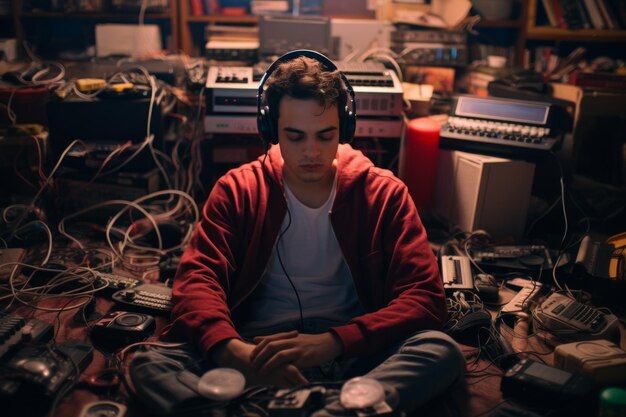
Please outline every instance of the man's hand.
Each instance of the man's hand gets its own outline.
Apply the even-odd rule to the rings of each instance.
[[[285,366],[294,365],[299,368],[311,367],[320,365],[336,358],[342,353],[342,345],[339,339],[331,332],[319,334],[302,334],[297,331],[293,331],[266,336],[260,336],[253,339],[257,344],[252,351],[250,359],[253,367],[260,375],[270,374]]]
[[[304,377],[296,366],[292,364],[287,364],[276,367],[272,373],[264,374],[263,375],[253,368],[251,361],[251,355],[255,346],[236,339],[231,339],[221,343],[214,348],[212,352],[212,358],[217,365],[236,369],[243,373],[246,379],[247,386],[264,385],[269,385],[284,388],[289,388],[308,383],[308,380]]]

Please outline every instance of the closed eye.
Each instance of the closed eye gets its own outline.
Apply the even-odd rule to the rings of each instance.
[[[286,136],[289,141],[296,142],[301,140],[304,139],[304,135],[291,132],[290,132],[286,134]]]

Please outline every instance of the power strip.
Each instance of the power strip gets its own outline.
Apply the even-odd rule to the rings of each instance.
[[[541,283],[537,282],[533,284],[529,283],[524,285],[507,304],[502,307],[501,313],[511,314],[526,313],[530,302],[537,298],[542,287]]]

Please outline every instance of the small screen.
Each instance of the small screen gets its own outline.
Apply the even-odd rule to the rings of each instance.
[[[459,97],[455,114],[468,117],[474,117],[503,120],[513,122],[518,122],[540,124],[546,124],[549,105],[534,104],[528,103],[519,103],[501,100],[485,99],[478,99],[466,97]]]
[[[549,381],[559,385],[564,385],[569,379],[571,375],[564,371],[546,366],[541,364],[537,362],[533,362],[528,367],[525,372],[527,375],[534,376],[543,380]]]

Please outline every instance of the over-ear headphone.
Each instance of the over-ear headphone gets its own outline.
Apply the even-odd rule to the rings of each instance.
[[[281,63],[286,62],[298,57],[304,56],[318,61],[324,65],[326,71],[334,71],[338,70],[337,66],[328,58],[322,54],[315,51],[302,49],[289,52],[283,55],[271,64],[263,76],[260,82],[257,93],[257,123],[258,131],[262,141],[267,149],[272,144],[278,144],[278,136],[277,119],[272,113],[278,114],[276,110],[271,110],[268,105],[263,105],[264,86],[266,81]],[[345,107],[339,110],[339,137],[340,143],[347,143],[351,142],[354,136],[356,128],[356,103],[354,91],[348,80],[344,74],[340,72],[347,98]]]

